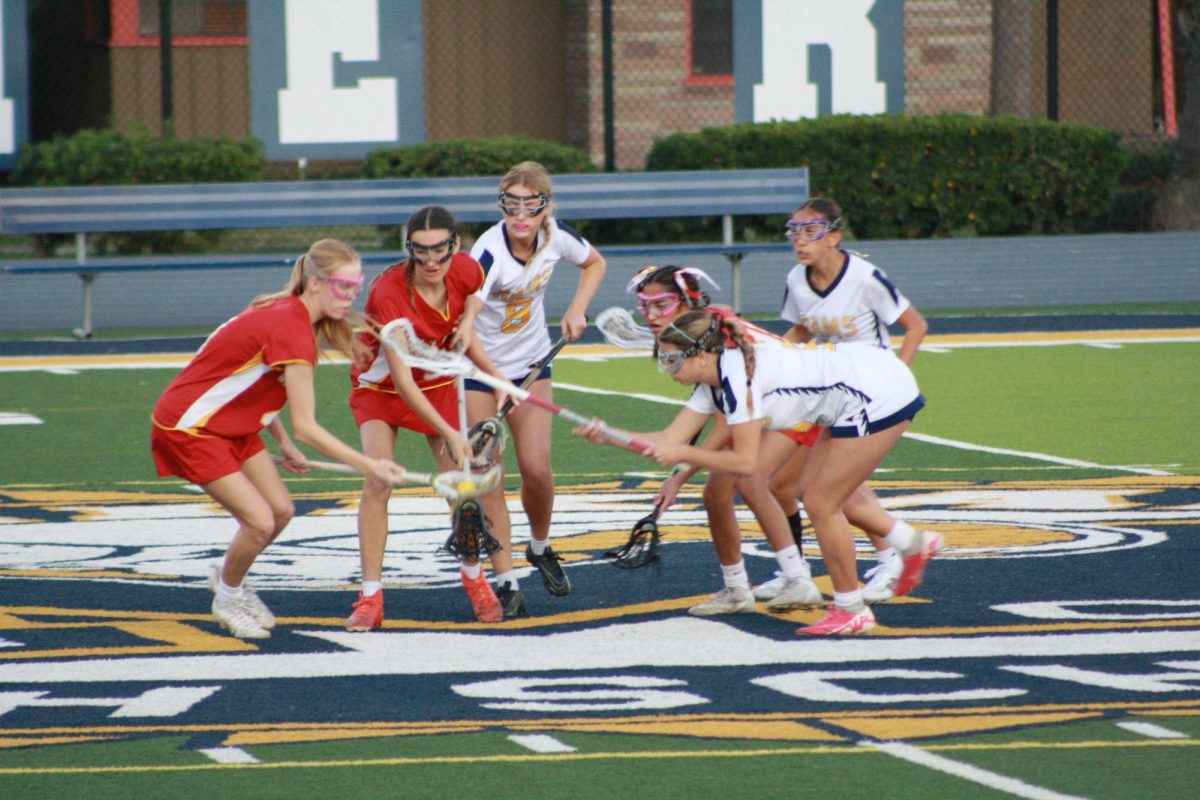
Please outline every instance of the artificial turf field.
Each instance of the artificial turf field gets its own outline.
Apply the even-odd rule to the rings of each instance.
[[[149,407],[187,356],[0,358],[0,458],[0,797],[45,797],[729,797],[733,796],[1131,798],[1191,796],[1200,771],[1200,596],[1195,578],[1200,530],[1200,436],[1196,430],[1200,330],[1157,330],[930,337],[914,369],[929,403],[872,483],[894,513],[945,535],[949,546],[912,597],[875,607],[880,626],[865,638],[801,641],[793,632],[820,612],[696,619],[682,610],[721,586],[696,486],[665,518],[661,570],[618,571],[601,558],[647,510],[663,471],[650,461],[570,437],[565,423],[555,423],[556,549],[564,555],[575,591],[558,599],[525,578],[530,616],[490,626],[473,622],[452,561],[437,549],[446,536],[444,506],[419,486],[398,490],[392,502],[385,628],[369,635],[342,631],[357,581],[354,479],[322,475],[289,479],[300,513],[251,574],[282,623],[269,641],[249,643],[222,636],[208,614],[207,565],[224,551],[231,525],[188,485],[154,477],[147,444]],[[649,359],[576,346],[555,362],[556,401],[636,430],[668,421],[685,392],[656,373]],[[356,437],[345,403],[346,366],[319,369],[320,420],[350,442]],[[774,567],[753,519],[742,510],[747,565],[757,582]],[[396,459],[421,470],[430,466],[422,441],[404,436]],[[808,553],[823,590],[830,591],[814,546]],[[516,547],[528,536],[517,512]]]

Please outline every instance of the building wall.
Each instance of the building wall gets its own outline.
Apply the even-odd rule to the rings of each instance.
[[[510,0],[438,0],[424,3],[424,43],[426,82],[426,138],[431,141],[450,138],[520,135],[563,142],[568,138],[566,80],[568,4],[559,0],[537,3],[535,14],[526,3],[515,6]]]
[[[172,121],[176,133],[184,138],[213,137],[244,138],[250,133],[248,59],[247,48],[243,46],[190,46],[172,48]],[[160,131],[162,107],[160,52],[156,47],[111,47],[112,94],[110,99],[113,120],[120,126],[136,121],[154,131]]]

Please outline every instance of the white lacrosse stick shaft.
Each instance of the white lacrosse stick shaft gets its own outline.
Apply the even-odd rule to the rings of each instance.
[[[417,337],[409,320],[401,318],[388,323],[380,332],[380,339],[410,366],[439,374],[450,375],[460,375],[480,382],[511,395],[521,402],[526,402],[562,417],[578,425],[590,425],[593,419],[538,397],[507,380],[493,376],[481,370],[465,357],[433,347]],[[605,425],[603,435],[615,443],[644,455],[653,450],[650,443],[609,428]]]

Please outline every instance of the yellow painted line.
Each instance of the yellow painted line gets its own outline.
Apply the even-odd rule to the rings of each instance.
[[[531,731],[585,727],[604,722],[613,725],[635,726],[666,721],[706,723],[725,721],[742,723],[816,720],[837,721],[850,719],[912,717],[985,717],[995,714],[1019,714],[1031,716],[1058,713],[1090,714],[1120,712],[1130,715],[1193,716],[1200,712],[1200,700],[1162,700],[1158,701],[1121,701],[1071,704],[1053,703],[1016,706],[992,706],[969,708],[931,708],[796,712],[731,712],[629,715],[599,719],[594,717],[536,718],[491,720],[475,719],[414,721],[332,722],[247,722],[180,724],[145,724],[78,726],[58,726],[4,729],[3,735],[37,737],[65,735],[105,736],[139,734],[190,734],[228,731],[340,731],[344,730],[429,732],[453,729],[468,731],[484,729]]]
[[[1164,340],[1191,341],[1200,340],[1200,328],[1181,328],[1177,329],[1140,329],[1118,330],[1030,332],[928,335],[923,343],[932,347],[970,344],[974,346],[1087,342],[1160,342]],[[150,353],[91,355],[36,355],[0,357],[0,369],[68,369],[80,367],[95,368],[111,367],[180,368],[193,356],[192,352]],[[559,358],[631,355],[645,355],[606,344],[574,344],[566,347]],[[345,363],[343,358],[332,356],[325,363]]]
[[[706,750],[660,751],[498,755],[440,756],[301,761],[247,764],[137,765],[102,767],[34,767],[0,768],[0,775],[47,775],[180,772],[223,770],[260,770],[358,768],[366,766],[413,766],[417,765],[499,763],[516,764],[619,760],[707,759],[716,758],[741,759],[804,755],[841,755],[874,754],[874,748],[854,744],[736,750]],[[930,751],[975,750],[1042,750],[1171,747],[1191,747],[1200,745],[1200,739],[1175,740],[1097,741],[1059,743],[1024,742],[990,745],[955,745],[929,746],[922,748]]]

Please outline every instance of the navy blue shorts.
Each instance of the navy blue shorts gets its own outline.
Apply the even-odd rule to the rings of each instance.
[[[466,391],[476,391],[480,392],[495,393],[491,386],[474,379],[465,379],[464,384]],[[538,380],[547,379],[551,379],[552,375],[552,365],[547,365],[538,376]],[[520,378],[510,381],[514,384],[520,386],[530,373],[528,373]]]

